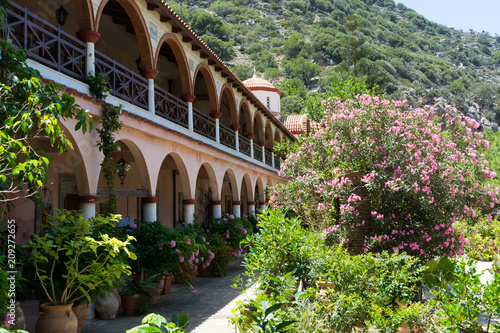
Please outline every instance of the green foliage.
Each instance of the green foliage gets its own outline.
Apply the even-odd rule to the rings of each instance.
[[[302,79],[305,85],[310,84],[312,78],[313,78],[319,74],[321,70],[320,66],[314,63],[307,61],[304,57],[300,57],[291,60],[284,63],[284,73],[287,78],[291,78],[298,77]]]
[[[326,106],[322,101],[326,100],[338,98],[340,102],[346,102],[355,98],[356,95],[368,94],[373,96],[377,94],[378,86],[374,86],[373,88],[369,88],[365,78],[360,79],[350,76],[333,75],[328,77],[330,84],[327,88],[324,94],[310,95],[309,94],[305,102],[305,111],[310,119],[318,122],[322,119]]]
[[[40,73],[27,65],[25,53],[12,47],[11,41],[0,39],[0,167],[2,171],[0,175],[0,199],[1,209],[0,213],[4,216],[16,198],[32,197],[36,198],[39,190],[43,187],[47,180],[46,172],[49,165],[49,156],[37,140],[44,138],[62,154],[65,150],[73,148],[72,144],[65,134],[60,124],[61,120],[72,118],[76,120],[75,130],[80,130],[84,133],[92,128],[92,119],[88,112],[75,103],[75,99],[58,84],[43,84],[40,77]],[[0,5],[0,12],[3,28],[6,17],[5,7]]]
[[[107,214],[116,214],[117,199],[116,195],[113,191],[114,187],[114,181],[115,175],[118,171],[117,164],[112,159],[112,153],[120,147],[119,143],[115,141],[114,133],[121,129],[122,125],[120,118],[122,110],[122,105],[118,106],[106,105],[103,106],[103,116],[100,121],[101,127],[96,129],[99,135],[99,140],[97,144],[98,149],[103,153],[104,157],[103,161],[101,163],[102,170],[106,184],[107,198],[104,208],[104,212]]]
[[[131,273],[125,258],[136,259],[135,254],[129,251],[128,246],[133,238],[128,237],[124,242],[107,234],[101,234],[97,237],[92,237],[92,228],[98,228],[103,225],[111,225],[116,221],[116,217],[97,217],[88,222],[80,213],[74,211],[58,210],[56,217],[48,215],[47,222],[49,228],[42,236],[34,235],[30,241],[25,247],[30,254],[29,258],[25,263],[24,270],[34,269],[39,285],[44,291],[46,298],[55,305],[60,304],[67,304],[83,300],[91,301],[93,297],[113,287],[118,287],[121,282],[121,275]]]
[[[96,97],[98,99],[104,100],[111,91],[107,86],[108,80],[109,82],[109,77],[104,75],[100,72],[95,73],[97,74],[88,74],[85,79],[85,81],[89,86],[89,90],[92,96]]]
[[[250,251],[245,257],[244,263],[250,275],[259,272],[260,274],[258,278],[262,282],[265,287],[266,294],[271,293],[274,282],[272,279],[286,273],[294,270],[296,263],[300,261],[301,248],[305,240],[306,233],[300,225],[300,221],[296,218],[286,218],[281,210],[265,210],[259,217],[259,227],[260,233],[248,236],[244,244],[248,243],[250,247]]]
[[[222,40],[226,40],[229,33],[229,28],[227,24],[221,19],[212,15],[207,12],[203,10],[198,10],[193,12],[191,18],[190,22],[190,26],[197,34],[201,36],[209,34],[216,36]]]
[[[233,59],[236,55],[235,51],[234,51],[232,43],[227,41],[223,41],[217,37],[210,35],[203,35],[201,39],[224,61],[229,61]]]
[[[152,313],[144,317],[141,323],[142,325],[137,326],[126,331],[126,333],[146,333],[150,332],[165,333],[185,333],[186,328],[190,324],[188,320],[188,314],[185,314],[179,317],[178,315],[174,313],[171,318],[171,322],[169,322],[162,316],[158,314]]]
[[[481,260],[490,261],[500,254],[500,223],[496,218],[492,220],[485,217],[474,224],[464,221],[458,225],[463,229],[466,236],[469,241],[465,246],[465,251],[470,258],[477,260]]]
[[[248,65],[240,64],[238,64],[230,68],[236,75],[239,79],[243,81],[247,79],[252,77],[254,72],[253,71],[253,67]]]
[[[484,152],[485,158],[488,162],[488,166],[493,170],[500,170],[500,131],[494,132],[485,129],[484,134],[485,138],[489,143],[489,149]],[[498,177],[491,179],[484,182],[485,184],[489,184],[493,188],[500,187],[500,178]]]
[[[463,261],[454,263],[457,269],[456,280],[449,286],[435,291],[436,299],[429,299],[430,303],[443,315],[443,324],[451,330],[452,332],[489,332],[492,317],[500,315],[500,300],[497,293],[500,291],[500,277],[498,273],[494,273],[493,281],[489,282],[485,285],[481,285],[480,277],[481,273],[477,273],[474,261]],[[487,325],[487,329],[485,331],[477,320],[480,314],[486,315]],[[498,329],[500,325],[494,325],[493,329]]]

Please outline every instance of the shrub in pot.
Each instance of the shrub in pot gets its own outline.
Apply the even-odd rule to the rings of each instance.
[[[125,258],[135,258],[135,255],[126,247],[130,244],[131,236],[124,241],[101,234],[96,237],[92,237],[92,230],[106,224],[111,225],[116,221],[116,217],[97,217],[88,222],[80,213],[74,211],[58,210],[56,216],[48,216],[47,223],[49,227],[42,236],[34,235],[30,241],[25,247],[30,253],[24,267],[27,271],[32,269],[48,303],[42,304],[42,311],[51,311],[54,307],[67,306],[71,312],[71,305],[75,302],[86,300],[90,301],[96,295],[119,285],[121,281],[121,275],[131,273]],[[45,320],[42,318],[50,316],[46,314],[40,318],[37,324],[37,331],[46,332],[43,327]],[[76,318],[72,314],[69,319],[72,323],[67,326],[72,330],[73,321],[76,333]],[[63,316],[68,317],[64,309]],[[61,328],[67,324],[61,324]]]

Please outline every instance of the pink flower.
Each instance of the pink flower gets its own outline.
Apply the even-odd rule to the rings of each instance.
[[[133,223],[128,226],[130,227],[128,228],[133,229],[137,228],[137,224]]]
[[[179,257],[179,262],[183,263],[182,262],[184,261],[184,257],[179,255],[178,259]]]
[[[185,242],[185,244],[190,245],[191,245],[191,240],[188,238]]]
[[[170,243],[171,247],[175,247],[176,245],[176,243],[173,239]]]
[[[229,215],[229,219],[234,219],[235,218],[234,215],[230,214],[232,215]]]
[[[197,258],[195,258],[194,263],[198,263],[199,261],[199,259]]]
[[[181,252],[181,250],[179,249],[175,249],[175,252],[178,254],[182,253]]]
[[[226,234],[226,235],[227,240],[230,236],[229,234]]]

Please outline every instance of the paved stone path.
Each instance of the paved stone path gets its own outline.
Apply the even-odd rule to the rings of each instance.
[[[205,278],[197,277],[192,284],[196,291],[191,291],[189,287],[183,284],[172,284],[171,294],[160,296],[159,305],[151,306],[148,313],[157,313],[169,319],[174,312],[180,315],[188,313],[191,324],[187,327],[187,332],[196,333],[235,333],[235,328],[229,322],[228,317],[232,315],[231,309],[236,307],[236,301],[245,297],[240,295],[241,289],[235,289],[230,286],[234,283],[232,279],[245,270],[241,266],[242,258],[230,262],[227,276],[223,278]],[[106,320],[92,319],[85,322],[82,333],[124,333],[129,329],[139,325],[144,315],[127,317],[128,316],[119,315],[113,320]],[[27,327],[30,333],[34,333],[34,322]],[[27,314],[31,321],[36,321],[36,315]]]

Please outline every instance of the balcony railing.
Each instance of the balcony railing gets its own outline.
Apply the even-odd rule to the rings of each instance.
[[[220,143],[228,147],[235,149],[236,145],[235,131],[224,125],[220,124],[219,125],[220,139]]]
[[[7,10],[8,18],[9,34],[8,38],[12,39],[13,46],[19,49],[26,49],[28,57],[44,65],[78,80],[84,81],[86,75],[85,71],[86,49],[85,43],[40,18],[25,8],[12,2]],[[100,72],[109,78],[107,85],[113,95],[143,109],[148,110],[148,83],[146,78],[96,50],[95,55],[95,62],[96,72]],[[188,104],[156,85],[154,94],[155,114],[188,129]],[[216,129],[215,120],[199,110],[193,108],[193,131],[214,141],[216,137]],[[219,123],[220,143],[235,150],[236,144],[235,131]],[[239,151],[247,156],[251,156],[251,145],[249,140],[243,136],[239,136]],[[254,159],[262,163],[262,148],[254,142]],[[266,164],[272,166],[272,156],[268,156],[266,151]],[[275,168],[279,168],[279,164],[275,160]]]
[[[280,169],[281,165],[281,160],[279,156],[275,156],[274,158],[275,162],[275,165],[274,165],[276,169]]]
[[[13,42],[13,46],[20,49],[23,48],[27,50],[28,57],[42,64],[81,81],[85,78],[85,66],[86,50],[85,43],[61,30],[59,27],[55,27],[17,4],[11,3],[7,11],[8,15],[9,37]]]
[[[111,90],[113,95],[147,110],[148,108],[148,84],[147,79],[136,73],[132,70],[122,65],[116,61],[106,56],[99,51],[95,51],[95,58],[96,72],[100,72],[109,78],[106,86]]]
[[[254,159],[259,160],[257,161],[262,161],[262,156],[263,158],[262,151],[262,147],[254,142]]]
[[[194,108],[193,109],[193,126],[194,132],[198,133],[211,139],[215,141],[216,135],[216,129],[215,120],[211,117]]]
[[[251,145],[250,140],[243,136],[239,135],[239,151],[244,154],[248,156],[251,156]]]
[[[156,86],[155,87],[155,114],[156,114],[183,127],[188,128],[188,107],[187,103],[179,99],[173,95],[162,89]]]
[[[266,150],[265,153],[265,161],[267,165],[271,165],[272,167],[273,158],[272,153]]]

